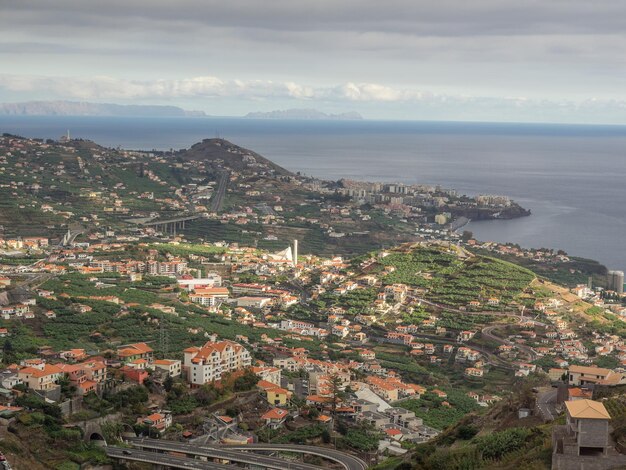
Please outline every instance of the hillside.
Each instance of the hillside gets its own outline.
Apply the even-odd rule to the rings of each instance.
[[[44,226],[50,238],[57,240],[71,227],[76,230],[86,227],[109,227],[115,230],[135,233],[139,226],[144,225],[144,236],[152,237],[161,233],[145,227],[146,223],[183,217],[189,220],[184,227],[178,227],[178,233],[192,240],[237,242],[269,249],[280,249],[287,240],[299,239],[301,252],[325,255],[359,255],[382,247],[432,239],[457,240],[462,236],[452,230],[458,216],[468,210],[479,211],[482,218],[489,218],[502,209],[480,203],[466,196],[454,196],[444,188],[416,185],[403,188],[406,194],[401,197],[394,192],[395,185],[362,182],[321,180],[297,174],[250,150],[223,139],[205,139],[188,148],[169,152],[128,150],[103,147],[91,141],[76,139],[55,141],[4,135],[0,138],[0,232],[5,236],[32,236],[40,234]],[[526,266],[541,275],[551,274],[574,285],[590,274],[591,265],[559,261],[555,254],[546,258],[546,270],[540,272],[533,264]],[[444,226],[435,222],[436,217],[449,212]],[[497,255],[489,250],[478,254]],[[511,258],[516,264],[522,258]]]
[[[228,169],[239,171],[249,170],[249,163],[255,163],[267,166],[274,170],[278,175],[287,176],[295,176],[293,173],[283,168],[266,158],[257,153],[234,144],[224,139],[216,138],[211,139],[205,139],[201,142],[195,144],[189,148],[178,153],[177,157],[187,160],[194,161],[201,161],[221,164]]]
[[[518,387],[515,393],[506,400],[495,405],[484,414],[470,413],[465,418],[429,443],[417,445],[403,457],[391,458],[376,466],[376,470],[412,468],[423,470],[459,470],[463,469],[500,470],[515,468],[538,470],[550,469],[551,463],[551,440],[552,424],[545,424],[536,416],[519,419],[516,411],[521,407],[532,407],[536,396],[531,392],[532,382],[528,381]]]

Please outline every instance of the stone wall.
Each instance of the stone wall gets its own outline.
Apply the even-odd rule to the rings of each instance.
[[[76,413],[82,410],[82,397],[75,397],[58,404],[64,417],[66,417]]]
[[[553,454],[552,459],[552,470],[616,470],[626,468],[626,456],[620,454],[608,456],[575,456],[569,455]]]
[[[579,427],[580,431],[578,439],[579,445],[585,447],[606,447],[608,444],[608,436],[609,432],[607,420],[593,419],[580,419]]]

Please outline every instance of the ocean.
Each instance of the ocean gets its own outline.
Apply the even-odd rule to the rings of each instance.
[[[350,178],[359,180],[438,184],[469,195],[486,194],[508,195],[533,212],[531,216],[515,220],[472,222],[466,226],[478,239],[517,243],[526,247],[546,247],[565,250],[572,255],[596,259],[613,269],[626,269],[626,126],[604,126],[441,122],[343,121],[295,121],[234,118],[145,118],[0,116],[0,131],[31,137],[57,138],[69,129],[73,137],[87,138],[106,146],[134,149],[175,149],[187,147],[202,139],[219,136],[259,153],[290,170],[328,179]]]

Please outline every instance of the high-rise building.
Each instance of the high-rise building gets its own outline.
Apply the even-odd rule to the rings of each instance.
[[[624,291],[624,272],[622,271],[612,270],[608,272],[607,279],[607,289],[611,290],[617,293],[622,294]]]

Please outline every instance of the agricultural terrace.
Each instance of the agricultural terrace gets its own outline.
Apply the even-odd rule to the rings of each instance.
[[[381,259],[380,263],[386,268],[393,267],[392,271],[383,276],[383,284],[401,283],[426,290],[428,299],[449,306],[464,306],[475,300],[485,302],[491,298],[498,298],[500,306],[510,304],[524,291],[536,277],[531,271],[508,262],[482,256],[471,256],[463,259],[458,254],[447,252],[442,248],[430,247],[419,247],[408,252],[394,252]],[[485,309],[491,308],[485,304]]]
[[[160,322],[166,322],[170,352],[178,352],[192,345],[200,345],[206,342],[205,333],[216,334],[221,338],[235,340],[238,335],[246,335],[252,342],[260,341],[263,334],[282,338],[284,344],[303,346],[314,354],[319,350],[319,341],[294,341],[284,332],[266,328],[256,328],[244,325],[220,315],[209,313],[198,305],[182,302],[171,296],[171,289],[162,277],[148,277],[145,287],[140,283],[132,283],[121,277],[112,276],[104,286],[96,287],[88,276],[74,273],[59,276],[44,283],[41,288],[55,292],[55,298],[39,298],[36,310],[37,320],[0,320],[0,327],[10,328],[13,334],[3,342],[10,342],[15,361],[33,356],[41,346],[49,346],[57,350],[73,348],[82,348],[93,351],[106,351],[119,345],[134,342],[148,342],[160,358],[164,352],[160,343]],[[166,313],[156,308],[157,304],[175,308],[175,314]],[[45,318],[42,314],[46,309],[56,312],[56,318]],[[119,304],[104,300],[105,295],[119,298]],[[77,309],[80,305],[89,307],[90,311],[82,313]]]

